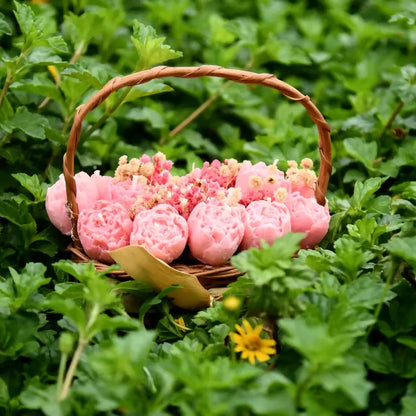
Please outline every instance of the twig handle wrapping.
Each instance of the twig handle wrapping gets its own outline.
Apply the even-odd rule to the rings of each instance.
[[[326,192],[332,168],[330,129],[323,116],[308,96],[304,95],[292,86],[278,79],[273,74],[259,74],[244,70],[228,69],[219,66],[206,65],[198,67],[176,67],[160,66],[122,77],[116,77],[111,80],[85,103],[77,108],[72,127],[69,135],[66,152],[63,158],[63,171],[66,184],[67,202],[67,210],[72,222],[72,234],[75,246],[81,247],[77,232],[78,206],[76,202],[76,185],[74,175],[74,160],[77,147],[81,134],[81,125],[87,114],[98,106],[112,93],[124,87],[142,84],[155,79],[167,77],[192,78],[207,76],[218,77],[244,84],[256,84],[275,89],[291,100],[301,103],[318,129],[319,138],[318,143],[320,155],[320,168],[315,193],[315,198],[319,204],[324,205]]]

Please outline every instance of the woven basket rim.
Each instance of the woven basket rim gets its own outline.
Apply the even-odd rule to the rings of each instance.
[[[98,106],[112,93],[124,87],[142,84],[152,80],[166,77],[195,78],[207,76],[224,78],[238,83],[262,85],[276,90],[292,101],[298,102],[304,106],[309,116],[318,128],[318,145],[320,156],[320,167],[315,192],[316,201],[323,206],[326,202],[325,197],[332,169],[332,163],[330,129],[328,124],[321,113],[308,96],[303,94],[295,88],[271,74],[263,73],[257,73],[245,70],[229,69],[213,65],[203,65],[195,67],[178,67],[160,66],[121,77],[115,77],[109,81],[85,103],[77,108],[70,133],[68,139],[66,152],[63,158],[63,170],[66,187],[67,200],[66,205],[67,212],[72,224],[72,248],[70,248],[74,261],[83,262],[90,260],[85,254],[78,236],[77,225],[79,210],[76,200],[76,187],[74,167],[75,154],[81,135],[81,125],[87,114]],[[216,273],[220,276],[223,271],[226,275],[226,279],[233,280],[242,273],[230,265],[217,267],[209,266],[214,272],[202,266],[181,264],[172,264],[171,266],[179,270],[188,272],[195,275],[202,281],[212,282]],[[129,278],[124,271],[115,271],[110,274],[118,279]],[[103,271],[110,266],[94,260],[97,269]],[[228,268],[226,274],[224,267]]]

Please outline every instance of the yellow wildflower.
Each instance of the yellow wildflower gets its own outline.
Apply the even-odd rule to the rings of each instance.
[[[187,328],[186,326],[183,318],[182,316],[180,317],[174,320],[174,321],[176,325],[179,329],[180,331],[185,332],[190,328]]]
[[[233,296],[228,296],[224,301],[223,303],[225,308],[232,311],[236,310],[240,307],[241,301],[237,297]]]
[[[263,325],[258,325],[253,329],[249,322],[247,320],[243,320],[243,327],[237,324],[235,326],[238,333],[232,333],[230,334],[232,341],[236,344],[235,351],[237,352],[241,352],[241,358],[248,359],[251,364],[255,364],[256,359],[260,362],[264,362],[270,359],[270,356],[276,354],[276,350],[275,346],[276,344],[275,340],[261,338],[260,334],[263,328]]]

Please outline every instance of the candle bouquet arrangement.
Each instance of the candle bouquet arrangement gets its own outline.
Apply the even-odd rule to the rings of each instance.
[[[186,175],[176,176],[171,173],[173,162],[160,152],[151,157],[145,154],[129,161],[127,156],[120,157],[114,176],[102,176],[98,171],[91,175],[81,171],[75,175],[76,189],[76,200],[79,211],[77,225],[77,232],[84,251],[92,259],[109,264],[114,262],[108,252],[130,245],[140,245],[157,258],[169,264],[178,259],[185,251],[198,261],[211,266],[219,266],[226,263],[236,251],[260,246],[262,239],[271,245],[275,239],[291,231],[305,233],[301,248],[314,248],[327,233],[330,217],[327,204],[319,205],[315,198],[316,177],[311,159],[303,159],[299,165],[294,161],[289,161],[287,172],[279,171],[277,164],[267,165],[262,162],[254,164],[248,161],[240,162],[234,159],[219,161],[205,162],[201,168],[194,168]],[[53,224],[64,234],[71,235],[72,224],[65,208],[67,197],[64,177],[59,180],[47,190],[46,209]]]

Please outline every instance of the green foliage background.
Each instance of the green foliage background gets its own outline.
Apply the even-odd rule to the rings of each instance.
[[[414,416],[416,407],[416,114],[416,3],[403,0],[322,0],[318,1],[260,0],[141,0],[52,0],[48,3],[0,0],[0,414],[11,415],[288,415],[327,416],[344,414]],[[75,109],[112,78],[165,63],[178,66],[207,64],[272,73],[312,97],[332,128],[334,166],[328,196],[332,217],[329,233],[318,250],[297,252],[299,236],[290,234],[270,247],[245,251],[231,260],[244,274],[227,293],[241,299],[241,308],[230,312],[220,301],[205,311],[191,313],[174,308],[162,295],[157,296],[138,282],[111,283],[89,265],[77,265],[65,260],[67,240],[49,224],[44,207],[46,188],[57,180]],[[87,116],[77,154],[76,170],[112,172],[120,155],[136,156],[163,150],[179,172],[205,160],[231,158],[270,162],[277,158],[282,169],[288,160],[309,157],[318,162],[317,133],[303,107],[264,87],[249,87],[214,78],[161,80],[117,93]],[[279,350],[269,363],[252,366],[235,355],[228,333],[245,317],[253,324],[265,322],[268,334],[278,340]],[[206,110],[177,135],[170,132],[202,104],[208,102]],[[141,302],[130,316],[123,307],[133,293]],[[61,77],[57,83],[47,66],[54,66]],[[182,315],[185,321],[185,332],[174,321]]]

